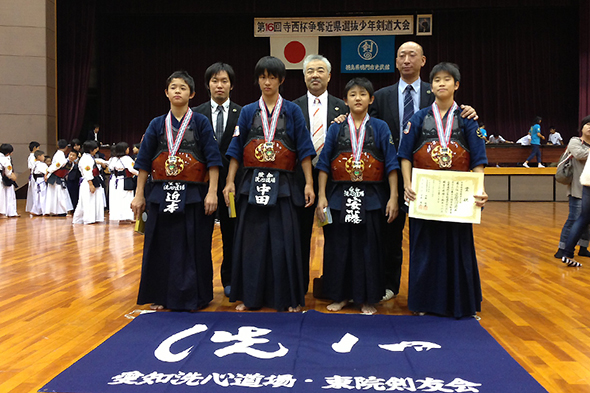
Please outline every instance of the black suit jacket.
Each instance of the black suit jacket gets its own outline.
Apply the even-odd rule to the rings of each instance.
[[[348,111],[347,107],[344,101],[332,95],[328,94],[328,98],[327,125],[328,129],[333,120],[337,117],[342,114],[346,114]],[[309,117],[308,98],[306,94],[292,101],[301,108],[307,124],[308,130],[311,130],[310,118]]]
[[[88,132],[86,140],[95,140],[95,136],[94,129],[93,129]],[[99,129],[98,136],[97,134],[99,146],[104,142],[103,139],[102,133]]]
[[[375,117],[386,122],[388,125],[392,134],[396,149],[399,147],[400,134],[401,132],[400,127],[398,95],[398,90],[399,82],[391,86],[388,86],[375,92],[373,104],[369,107],[369,113],[371,117]],[[421,80],[420,95],[420,110],[432,104],[435,98],[431,90],[430,84]]]
[[[221,140],[219,144],[219,148],[222,156],[223,166],[220,170],[219,179],[219,191],[224,189],[229,165],[229,160],[225,155],[231,141],[235,128],[237,124],[242,107],[230,100],[229,112],[225,129]],[[192,108],[193,111],[202,114],[208,118],[213,127],[213,122],[211,106],[211,102],[210,100],[196,107]],[[236,184],[238,184],[239,172],[236,176]]]

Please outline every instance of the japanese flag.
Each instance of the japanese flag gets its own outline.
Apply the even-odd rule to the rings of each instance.
[[[285,63],[287,69],[303,69],[303,60],[308,55],[318,53],[318,36],[298,36],[290,37],[278,36],[276,37],[270,37],[271,55],[280,59]]]

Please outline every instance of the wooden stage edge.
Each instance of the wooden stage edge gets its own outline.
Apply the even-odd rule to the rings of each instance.
[[[72,225],[71,218],[50,217],[32,218],[24,214],[24,201],[19,200],[20,218],[0,219],[0,305],[2,312],[0,325],[0,393],[31,393],[37,391],[58,374],[129,323],[128,316],[149,307],[136,305],[144,237],[133,231],[133,226],[107,222],[93,225]],[[584,267],[570,269],[553,257],[568,208],[567,203],[557,202],[520,203],[516,202],[489,202],[482,215],[482,224],[473,226],[484,297],[480,324],[536,379],[551,393],[590,392],[590,258],[579,258]],[[218,277],[222,249],[219,230],[216,226],[213,240],[214,300],[201,312],[234,311],[235,306],[225,297]],[[410,315],[407,306],[407,227],[404,244],[405,257],[399,297],[376,306],[380,315]],[[312,241],[311,278],[321,275],[323,238],[319,229],[315,227]],[[305,308],[325,312],[328,301],[318,300],[307,294]],[[359,313],[357,308],[345,308],[342,312]]]

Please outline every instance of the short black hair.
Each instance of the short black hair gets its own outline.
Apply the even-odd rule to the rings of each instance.
[[[75,138],[76,139],[72,139],[71,143],[70,141],[70,145],[72,148],[76,145],[81,145],[81,143],[79,139]]]
[[[29,144],[29,150],[32,152],[34,148],[39,147],[40,147],[40,143],[36,141],[31,141]]]
[[[460,82],[461,76],[458,65],[453,63],[447,62],[441,62],[434,66],[430,74],[429,78],[431,85],[435,76],[435,75],[441,72],[446,72],[450,74],[454,78],[455,82]]]
[[[346,84],[346,85],[344,89],[343,94],[344,99],[346,99],[349,91],[354,87],[357,86],[364,89],[368,92],[370,97],[373,97],[374,93],[374,88],[372,84],[367,78],[361,77],[357,77],[352,79]]]
[[[97,148],[98,148],[98,143],[94,140],[86,140],[83,145],[83,149],[84,153],[90,153]]]
[[[581,134],[582,129],[586,124],[590,123],[590,115],[587,115],[582,119],[580,123],[580,127],[579,131]]]
[[[68,145],[68,143],[66,139],[59,139],[57,143],[58,149],[63,149],[67,147]]]
[[[120,142],[115,145],[114,154],[117,157],[122,157],[126,155],[126,151],[129,147],[128,143],[126,142]]]
[[[281,80],[281,81],[285,79],[286,75],[286,68],[284,63],[279,59],[275,57],[271,56],[265,56],[260,59],[257,63],[255,67],[255,83],[258,83],[258,80],[261,75],[264,75],[265,71],[270,75],[274,76]]]
[[[542,121],[542,117],[538,116],[537,115],[534,119],[534,124],[538,124]]]
[[[206,89],[209,90],[209,83],[212,78],[219,73],[223,71],[227,73],[230,82],[230,86],[234,86],[235,73],[231,65],[221,62],[216,62],[207,68],[205,72],[204,79]]]
[[[167,78],[166,83],[166,90],[167,90],[173,79],[178,78],[184,80],[190,88],[190,93],[192,94],[195,90],[195,83],[193,78],[189,75],[187,71],[181,70],[179,70],[174,72]]]
[[[41,156],[45,155],[45,152],[41,150],[38,150],[33,153],[35,158],[36,159],[37,159]]]
[[[12,145],[10,144],[1,144],[0,147],[0,153],[7,155],[8,154],[12,153],[13,151],[14,150]]]

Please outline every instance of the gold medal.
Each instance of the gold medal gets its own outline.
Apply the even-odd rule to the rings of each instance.
[[[271,162],[275,161],[276,155],[274,148],[274,142],[266,142],[258,145],[255,150],[255,157],[261,162]]]
[[[165,163],[165,167],[166,175],[171,177],[179,175],[183,170],[184,168],[184,162],[181,157],[177,156],[169,156],[166,161]]]
[[[453,152],[447,147],[442,147],[438,145],[431,151],[431,158],[438,164],[441,169],[450,169],[452,165],[452,160]]]
[[[364,161],[360,160],[361,161],[355,161],[352,155],[346,162],[345,167],[347,172],[350,174],[352,182],[358,182],[363,181]]]

